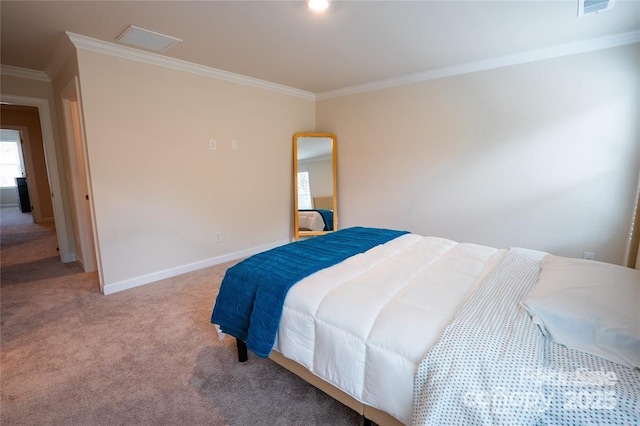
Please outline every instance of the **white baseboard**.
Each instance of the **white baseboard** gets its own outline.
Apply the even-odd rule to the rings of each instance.
[[[289,239],[280,241],[219,256],[164,270],[125,280],[114,283],[104,285],[103,290],[104,295],[107,295],[133,288],[148,284],[179,275],[226,262],[250,256],[291,242]]]
[[[5,207],[17,207],[20,205],[16,203],[14,204],[1,204],[0,207],[4,208]]]

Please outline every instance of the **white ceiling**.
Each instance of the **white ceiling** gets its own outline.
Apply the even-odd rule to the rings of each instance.
[[[131,24],[182,39],[182,43],[165,53],[166,56],[315,93],[319,93],[506,56],[640,30],[640,0],[617,0],[612,10],[577,19],[577,0],[531,1],[334,1],[324,14],[313,14],[302,0],[290,1],[16,1],[1,0],[0,4],[1,20],[1,64],[42,71],[50,64],[57,49],[66,39],[65,31],[115,43],[116,38]]]

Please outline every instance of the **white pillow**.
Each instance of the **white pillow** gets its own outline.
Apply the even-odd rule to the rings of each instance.
[[[605,263],[547,255],[544,259],[538,281],[521,303],[544,334],[556,343],[601,357],[633,368],[640,366],[640,271]]]

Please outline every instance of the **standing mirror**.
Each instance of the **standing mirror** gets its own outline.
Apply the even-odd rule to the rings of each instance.
[[[335,135],[327,133],[295,133],[293,139],[294,203],[294,229],[295,239],[320,235],[338,230],[337,199],[337,158],[336,139]]]

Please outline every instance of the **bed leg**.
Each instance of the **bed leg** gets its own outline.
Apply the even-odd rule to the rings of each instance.
[[[369,419],[364,416],[363,417],[363,426],[373,426],[373,422]]]
[[[236,337],[236,342],[238,354],[238,358],[239,362],[245,362],[248,360],[248,356],[247,347],[245,342],[237,338]]]

